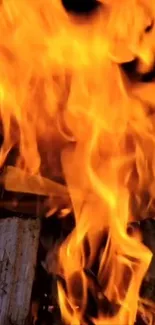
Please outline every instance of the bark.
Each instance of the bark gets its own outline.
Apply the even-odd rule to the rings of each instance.
[[[38,219],[24,219],[15,217],[15,218],[0,219],[0,325],[24,325],[26,324],[29,311],[32,287],[34,277],[38,245],[38,241],[40,229],[40,223]]]

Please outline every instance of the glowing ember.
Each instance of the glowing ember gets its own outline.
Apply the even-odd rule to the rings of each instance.
[[[91,7],[77,10],[79,14],[74,14],[75,6],[67,8],[61,0],[2,0],[0,7],[0,113],[4,139],[0,154],[0,163],[3,164],[13,146],[19,146],[19,155],[15,166],[22,169],[22,186],[28,192],[44,191],[52,198],[54,189],[70,196],[75,216],[76,226],[73,231],[60,246],[57,269],[59,276],[63,281],[58,281],[59,304],[64,321],[70,325],[83,325],[91,322],[95,325],[134,325],[137,311],[146,314],[139,296],[140,287],[153,255],[143,244],[142,235],[137,231],[131,233],[127,231],[129,222],[135,220],[130,202],[131,192],[140,206],[143,189],[150,194],[150,205],[155,196],[154,176],[155,146],[154,117],[148,114],[151,105],[153,112],[155,105],[154,88],[154,68],[155,28],[153,22],[155,15],[155,0],[108,0],[98,1],[97,7],[92,0]],[[44,177],[52,179],[64,175],[67,191],[62,186],[54,187],[53,183],[48,183]],[[19,188],[13,178],[7,178],[7,183],[13,191]],[[92,312],[88,302],[95,301],[96,309]],[[132,76],[127,65],[131,60],[134,69]],[[142,81],[152,82],[146,85]],[[151,70],[151,77],[146,76]],[[66,205],[64,209],[71,208]]]

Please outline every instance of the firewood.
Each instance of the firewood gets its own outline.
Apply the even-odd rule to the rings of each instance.
[[[17,325],[25,325],[28,317],[30,305],[31,293],[34,276],[37,252],[38,248],[38,241],[40,229],[40,224],[39,219],[30,219],[32,218],[24,219],[15,217],[13,218],[0,219],[0,325],[8,325],[12,324]]]

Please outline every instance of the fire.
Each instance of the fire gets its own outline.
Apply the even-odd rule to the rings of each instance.
[[[57,272],[62,280],[58,281],[58,295],[61,312],[65,323],[69,325],[82,325],[86,324],[103,325],[134,325],[137,312],[143,310],[139,293],[142,282],[151,261],[152,254],[143,244],[143,237],[138,231],[131,235],[128,231],[129,223],[136,219],[131,207],[131,196],[135,197],[140,206],[142,191],[147,190],[150,196],[150,203],[155,198],[154,183],[155,137],[153,116],[149,114],[149,107],[154,107],[154,83],[146,85],[136,81],[131,81],[120,65],[138,58],[138,72],[148,72],[154,61],[154,39],[155,29],[153,23],[155,15],[155,1],[142,0],[110,0],[100,1],[98,6],[88,15],[76,15],[66,11],[61,0],[3,0],[0,5],[0,107],[1,127],[4,137],[0,155],[0,162],[2,166],[12,148],[19,147],[16,167],[22,169],[22,186],[24,177],[27,191],[35,190],[38,180],[40,184],[38,191],[43,191],[50,196],[54,195],[52,186],[46,182],[44,177],[51,179],[63,175],[74,212],[76,225],[73,231],[59,248]],[[10,189],[16,190],[15,178],[10,178]],[[35,185],[30,188],[26,179],[31,176]],[[64,194],[64,189],[58,186],[55,190]]]

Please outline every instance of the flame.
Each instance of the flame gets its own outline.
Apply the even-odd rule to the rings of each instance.
[[[88,16],[77,16],[66,12],[60,0],[3,0],[0,5],[0,106],[1,128],[4,138],[0,153],[0,163],[2,167],[12,148],[19,147],[15,166],[22,169],[22,173],[17,173],[22,179],[22,187],[16,185],[14,177],[6,180],[12,190],[25,187],[25,191],[42,191],[50,196],[54,190],[64,193],[64,189],[47,182],[44,177],[51,179],[63,175],[73,207],[76,225],[73,231],[61,245],[59,251],[58,272],[62,281],[58,280],[58,296],[62,317],[67,325],[85,325],[90,321],[95,325],[115,325],[134,324],[138,310],[142,310],[139,291],[153,254],[144,246],[141,233],[131,234],[127,231],[130,221],[136,221],[131,206],[131,194],[135,196],[140,204],[143,190],[147,190],[150,196],[150,203],[155,198],[154,182],[155,170],[154,166],[155,152],[154,119],[148,113],[149,102],[154,106],[154,83],[146,86],[129,80],[121,69],[120,63],[128,62],[139,57],[139,70],[146,71],[151,67],[154,59],[154,28],[147,34],[155,15],[155,1],[142,0],[112,0],[100,1],[99,9]],[[27,178],[32,177],[31,181],[27,182]]]

